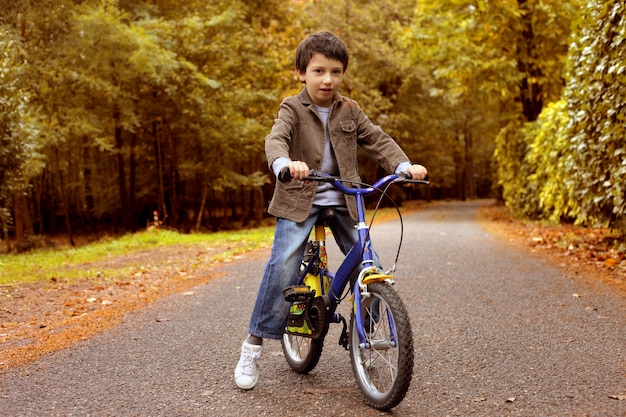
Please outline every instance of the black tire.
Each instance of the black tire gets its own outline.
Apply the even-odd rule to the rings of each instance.
[[[282,349],[289,366],[296,372],[302,374],[307,374],[315,368],[319,361],[323,348],[323,338],[313,339],[309,337],[305,337],[292,334],[284,333],[282,340]]]
[[[371,296],[362,298],[362,310],[367,341],[372,347],[361,348],[356,328],[356,322],[352,313],[350,329],[350,352],[352,367],[357,383],[369,405],[380,410],[390,410],[402,401],[410,386],[413,372],[414,356],[413,337],[408,313],[401,299],[388,283],[378,282],[367,285]],[[395,323],[397,339],[396,343],[391,342],[390,321]],[[380,313],[376,319],[376,310]]]

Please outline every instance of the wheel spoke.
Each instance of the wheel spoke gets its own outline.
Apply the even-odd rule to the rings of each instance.
[[[283,352],[288,363],[293,370],[299,373],[305,374],[314,369],[318,362],[323,348],[323,339],[319,339],[315,340],[308,337],[284,333],[282,341]]]
[[[355,376],[360,387],[367,401],[376,408],[387,410],[398,404],[403,398],[410,384],[412,374],[413,360],[412,334],[407,312],[399,297],[387,284],[370,284],[368,297],[363,298],[361,304],[366,342],[365,347],[361,347],[356,327],[356,320],[352,319],[352,327],[351,354]]]

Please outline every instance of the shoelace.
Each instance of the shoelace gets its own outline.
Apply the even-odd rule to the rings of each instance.
[[[254,372],[254,368],[260,364],[261,352],[246,352],[243,359],[242,369],[245,375],[252,375]]]

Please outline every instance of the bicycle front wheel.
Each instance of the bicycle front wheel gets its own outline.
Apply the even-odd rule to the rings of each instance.
[[[380,410],[389,410],[399,404],[403,399],[407,392],[411,382],[413,372],[414,356],[413,339],[409,316],[401,299],[388,283],[378,282],[367,285],[370,296],[362,298],[361,310],[366,338],[366,346],[361,347],[359,339],[353,312],[351,319],[350,351],[352,367],[357,383],[369,405]]]
[[[317,339],[287,333],[283,333],[282,345],[283,352],[288,363],[295,372],[302,374],[307,374],[315,368],[319,361],[323,347],[323,338]]]

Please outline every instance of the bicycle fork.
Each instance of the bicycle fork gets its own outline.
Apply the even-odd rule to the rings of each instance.
[[[356,331],[358,336],[360,349],[370,348],[378,350],[384,350],[397,346],[397,332],[393,317],[387,311],[386,317],[380,317],[378,299],[372,300],[367,311],[363,315],[363,300],[371,296],[368,290],[368,284],[375,282],[385,282],[393,283],[394,276],[383,272],[380,267],[376,266],[374,259],[374,253],[369,236],[369,227],[363,222],[359,224],[359,232],[361,236],[361,241],[364,242],[362,257],[362,268],[353,287],[353,311]],[[366,324],[363,320],[368,320],[368,327],[372,326],[372,321],[378,323],[382,320],[387,320],[390,332],[388,340],[382,341],[377,341],[372,339],[371,335],[366,334]]]

